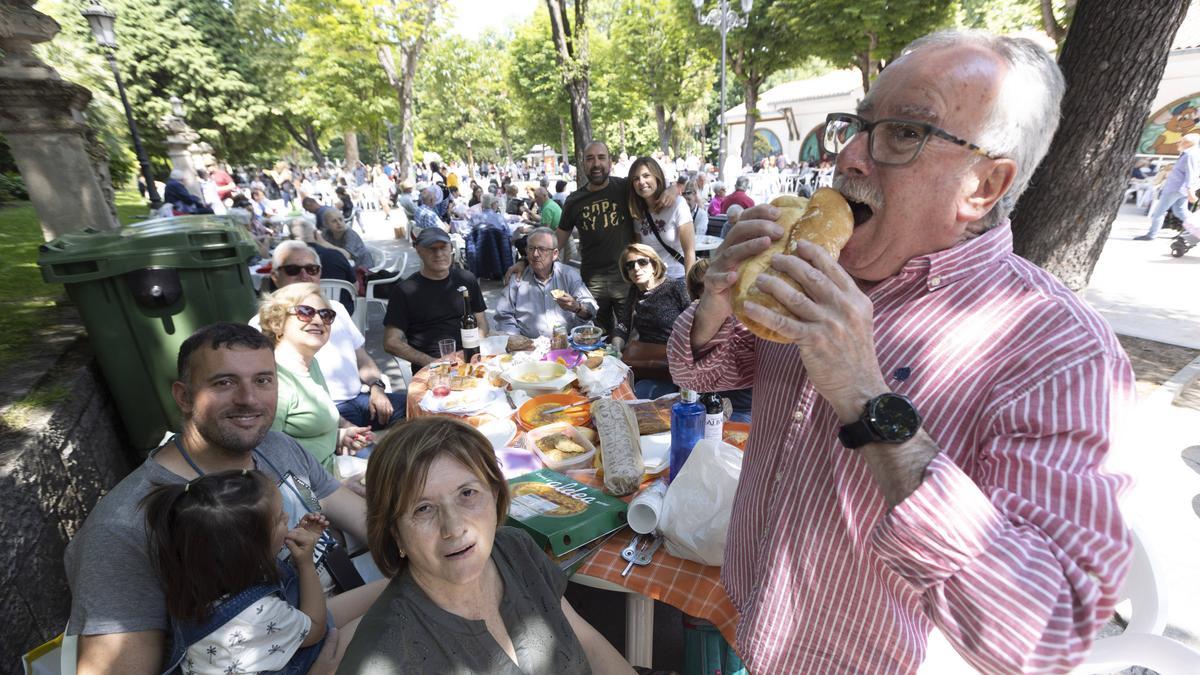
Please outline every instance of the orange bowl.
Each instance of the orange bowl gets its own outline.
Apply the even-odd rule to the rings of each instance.
[[[748,423],[730,422],[725,422],[723,429],[723,440],[728,443],[744,450],[747,437],[750,431],[750,426]]]
[[[586,402],[587,398],[580,395],[556,393],[537,396],[521,405],[517,414],[519,426],[526,431],[537,427],[556,422],[567,422],[575,426],[587,426],[591,422],[589,406],[584,405],[547,416],[539,414],[541,410],[569,404]]]

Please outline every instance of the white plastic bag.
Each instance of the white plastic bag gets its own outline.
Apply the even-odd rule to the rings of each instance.
[[[731,510],[741,471],[742,451],[727,443],[702,440],[697,443],[685,464],[669,487],[663,505],[658,527],[664,536],[667,549],[672,555],[709,565],[722,566]]]
[[[615,357],[606,355],[600,367],[594,370],[582,364],[576,367],[575,371],[580,387],[588,397],[604,396],[625,382],[629,367]]]
[[[1190,211],[1186,213],[1186,217],[1183,222],[1183,227],[1194,237],[1200,238],[1200,210],[1194,212]]]

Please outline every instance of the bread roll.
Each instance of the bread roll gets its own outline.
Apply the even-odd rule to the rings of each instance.
[[[777,221],[784,228],[784,234],[765,251],[743,262],[738,271],[738,278],[733,291],[733,308],[735,316],[758,337],[785,344],[791,341],[746,316],[743,303],[749,300],[779,313],[788,314],[788,310],[771,296],[757,288],[756,281],[760,274],[770,275],[780,279],[803,293],[803,288],[788,275],[776,272],[771,266],[771,258],[776,253],[794,255],[799,239],[808,240],[824,248],[835,260],[853,232],[853,216],[848,204],[841,194],[830,188],[819,188],[810,200],[794,195],[781,195],[770,202],[782,212]]]

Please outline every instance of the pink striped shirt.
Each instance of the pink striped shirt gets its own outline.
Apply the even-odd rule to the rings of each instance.
[[[941,453],[930,463],[920,487],[890,512],[860,455],[839,445],[837,415],[810,385],[795,347],[760,340],[731,318],[696,360],[689,342],[695,305],[677,319],[668,349],[672,374],[678,384],[703,392],[754,386],[753,421],[730,527],[722,579],[740,615],[737,650],[754,673],[913,672],[924,659],[927,634],[935,623],[963,656],[983,672],[1067,671],[1084,657],[1098,628],[1110,617],[1131,559],[1131,542],[1116,503],[1128,480],[1102,470],[1118,421],[1134,402],[1134,381],[1128,359],[1106,323],[1052,276],[1013,254],[1008,223],[951,249],[913,259],[896,275],[871,288],[877,354],[888,386],[913,400]]]

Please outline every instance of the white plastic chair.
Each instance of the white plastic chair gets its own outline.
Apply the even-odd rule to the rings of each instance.
[[[393,356],[396,367],[399,371],[406,389],[411,382],[413,374],[412,363],[398,356]]]
[[[349,292],[354,299],[354,309],[352,313],[352,318],[359,331],[365,334],[367,329],[367,306],[364,298],[359,296],[356,285],[346,281],[337,279],[322,279],[319,284],[323,294],[329,302],[339,302],[343,291]]]
[[[368,281],[364,300],[368,308],[370,303],[379,303],[386,309],[388,302],[388,298],[380,292],[379,287],[397,282],[403,278],[408,260],[408,251],[400,253],[394,265],[388,268],[396,272],[389,277]]]
[[[1200,652],[1162,635],[1167,621],[1167,605],[1162,573],[1156,566],[1157,558],[1143,531],[1130,523],[1134,548],[1131,569],[1118,594],[1119,601],[1129,600],[1132,606],[1132,614],[1122,634],[1096,639],[1087,657],[1072,671],[1072,675],[1116,672],[1135,666],[1149,668],[1164,675],[1200,672]],[[936,627],[929,636],[926,659],[918,671],[922,675],[958,674],[976,672],[954,649]]]

